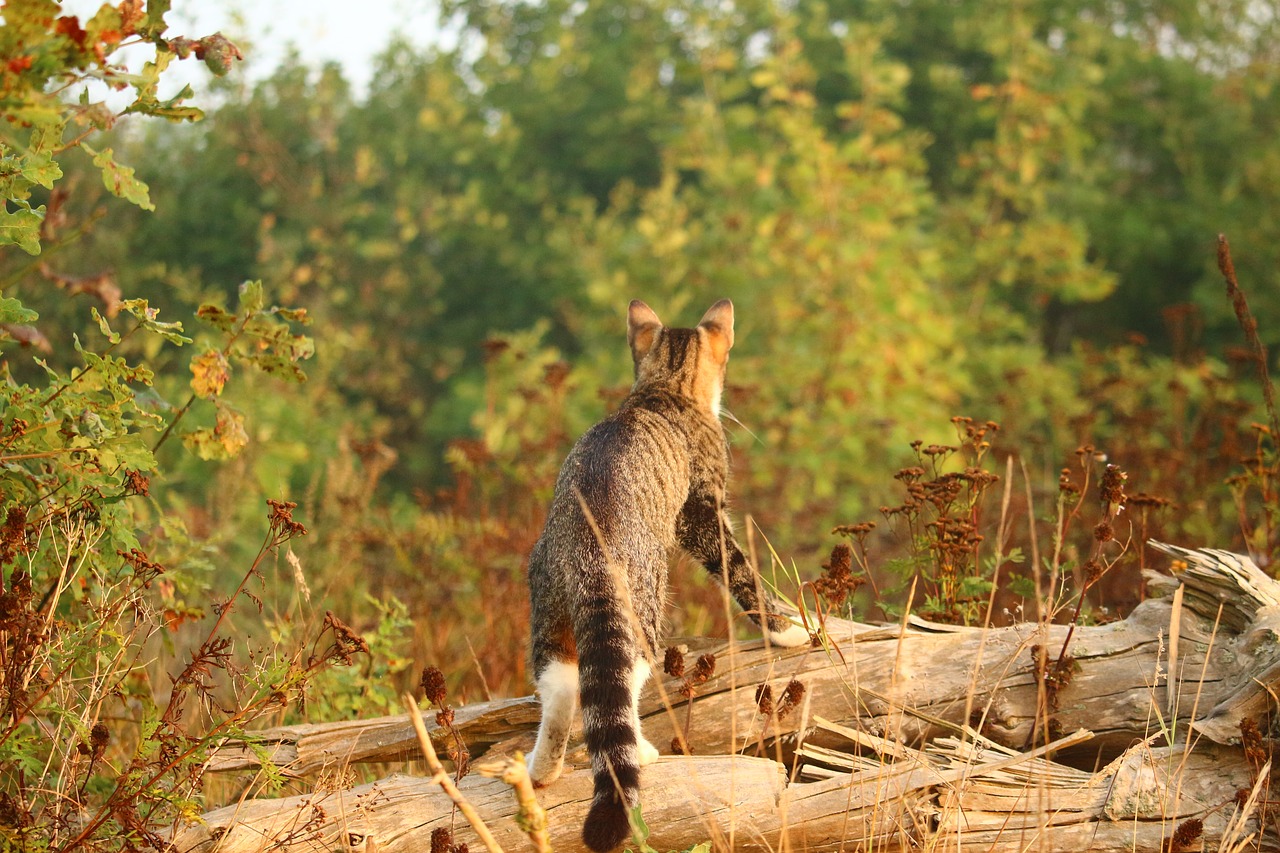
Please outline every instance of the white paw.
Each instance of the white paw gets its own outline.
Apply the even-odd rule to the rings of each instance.
[[[811,637],[808,631],[802,625],[793,624],[788,628],[782,631],[768,631],[772,644],[782,647],[797,647],[808,645],[811,641]]]
[[[645,738],[641,736],[637,745],[637,755],[638,765],[642,767],[651,764],[659,758],[660,754],[657,748]]]
[[[525,757],[525,762],[531,779],[536,786],[545,786],[556,780],[563,773],[563,758],[553,762],[544,758],[536,749]]]

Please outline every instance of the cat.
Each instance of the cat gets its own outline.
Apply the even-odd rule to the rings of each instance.
[[[635,384],[617,411],[588,431],[572,448],[560,472],[545,527],[530,556],[528,574],[531,600],[532,668],[543,710],[535,748],[526,759],[532,780],[542,786],[559,777],[576,704],[581,700],[586,745],[593,761],[594,796],[583,830],[583,842],[594,851],[613,850],[630,836],[628,815],[638,802],[639,768],[656,760],[659,751],[642,736],[636,701],[658,652],[670,552],[680,547],[701,562],[713,578],[727,581],[733,596],[758,625],[762,619],[774,645],[797,646],[810,642],[808,630],[779,615],[769,599],[760,597],[756,575],[734,538],[724,506],[729,457],[727,441],[719,416],[727,360],[734,341],[734,305],[727,298],[712,305],[695,329],[665,328],[653,310],[637,299],[629,304],[627,337],[634,363]]]

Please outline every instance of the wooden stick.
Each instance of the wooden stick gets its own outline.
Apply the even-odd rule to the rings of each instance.
[[[431,781],[438,783],[462,813],[486,847],[492,853],[504,853],[503,849],[498,843],[473,807],[460,792],[440,762],[425,726],[418,704],[411,694],[405,693],[402,698],[416,732],[421,749],[429,767],[435,773]]]
[[[518,810],[515,816],[516,823],[528,836],[537,853],[552,853],[546,813],[538,803],[523,755],[518,752],[513,757],[501,762],[475,767],[476,771],[482,775],[499,779],[512,787],[516,795]]]

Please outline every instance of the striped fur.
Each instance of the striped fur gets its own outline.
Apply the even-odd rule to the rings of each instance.
[[[657,757],[657,751],[641,734],[637,700],[658,651],[670,552],[681,547],[700,560],[712,576],[727,583],[735,598],[758,624],[762,621],[775,642],[794,646],[808,641],[808,633],[776,613],[757,595],[757,579],[731,532],[724,506],[729,452],[718,414],[726,366],[733,339],[733,306],[727,299],[714,304],[695,329],[667,329],[644,303],[635,300],[629,308],[628,339],[635,366],[635,385],[618,411],[588,431],[573,448],[561,469],[545,528],[529,559],[533,670],[544,709],[537,742],[527,761],[534,781],[545,786],[560,774],[574,711],[573,691],[577,691],[583,714],[585,743],[592,758],[595,792],[582,837],[594,851],[613,850],[630,837],[629,814],[638,803],[640,768]]]

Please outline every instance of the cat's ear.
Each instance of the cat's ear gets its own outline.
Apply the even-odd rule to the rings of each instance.
[[[651,348],[662,325],[661,321],[655,312],[641,300],[634,300],[629,304],[628,321],[628,342],[632,352],[634,362],[638,365]]]
[[[722,299],[714,304],[706,313],[699,323],[699,327],[705,329],[708,333],[708,339],[717,358],[723,362],[734,343],[734,312],[732,302],[728,299]]]

